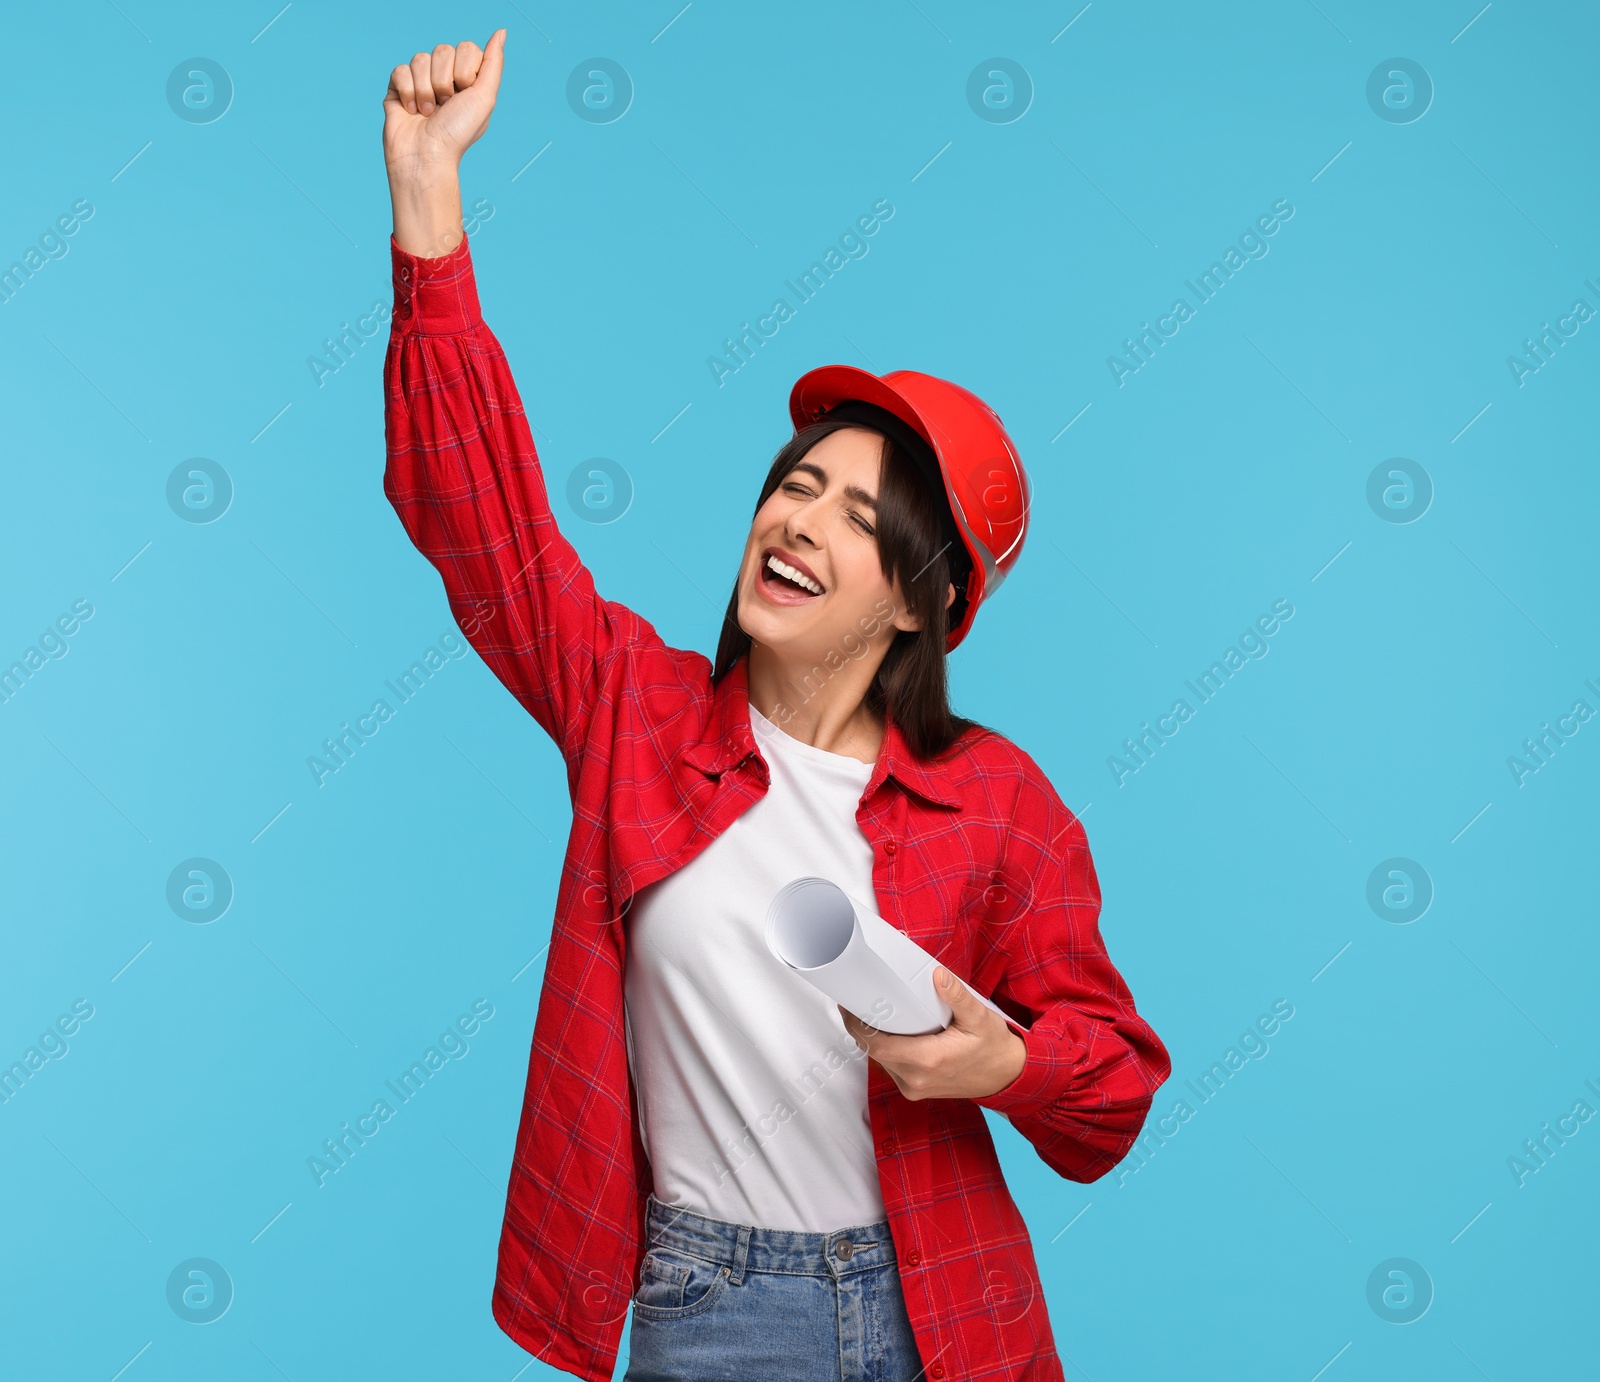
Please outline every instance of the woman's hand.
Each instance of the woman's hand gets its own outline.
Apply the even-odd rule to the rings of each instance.
[[[424,258],[446,256],[463,238],[458,168],[463,153],[487,130],[503,72],[506,29],[496,30],[483,50],[469,41],[456,46],[442,44],[393,69],[384,102],[383,146],[394,211],[394,236],[402,251]]]
[[[430,52],[417,52],[410,64],[394,67],[384,101],[385,119],[383,138],[386,163],[389,167],[457,165],[465,151],[487,130],[503,72],[506,29],[496,30],[483,50],[469,40],[458,45],[440,44]]]
[[[859,1046],[886,1071],[906,1099],[982,1097],[1002,1090],[1019,1076],[1026,1061],[1026,1045],[1005,1020],[976,998],[942,966],[935,967],[934,978],[938,992],[952,1010],[952,1022],[939,1033],[910,1036],[889,1034],[870,1026],[840,1007],[843,1024]]]

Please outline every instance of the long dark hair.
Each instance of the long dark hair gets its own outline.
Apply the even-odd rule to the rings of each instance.
[[[977,722],[954,714],[949,704],[945,647],[948,631],[963,611],[971,558],[945,535],[953,530],[946,499],[932,488],[923,467],[931,461],[931,452],[920,462],[894,432],[904,434],[892,418],[876,430],[884,441],[882,473],[878,491],[875,528],[881,568],[888,582],[899,579],[908,610],[922,619],[920,631],[898,631],[863,700],[878,717],[894,720],[915,756],[928,759],[943,753],[969,728],[983,728]],[[869,405],[852,403],[797,431],[776,453],[754,508],[757,513],[806,453],[822,438],[847,426],[871,426]],[[738,624],[738,582],[736,576],[713,667],[714,685],[751,649],[752,639]],[[821,663],[813,671],[818,683],[827,681],[831,671]],[[944,602],[951,582],[959,593],[948,610]]]

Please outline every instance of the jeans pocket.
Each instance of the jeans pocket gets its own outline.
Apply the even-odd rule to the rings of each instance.
[[[635,1313],[646,1318],[661,1320],[691,1316],[711,1307],[726,1289],[730,1268],[682,1252],[658,1247],[649,1249],[642,1260],[639,1285],[633,1300]]]

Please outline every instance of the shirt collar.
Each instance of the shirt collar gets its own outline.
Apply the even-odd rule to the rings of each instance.
[[[683,750],[686,761],[708,774],[718,775],[759,752],[750,726],[748,692],[748,654],[740,657],[713,691],[712,707],[703,737]],[[936,765],[915,756],[893,716],[886,716],[885,734],[876,764],[862,796],[870,796],[885,779],[891,777],[901,786],[937,804],[959,810],[963,804],[945,772]]]

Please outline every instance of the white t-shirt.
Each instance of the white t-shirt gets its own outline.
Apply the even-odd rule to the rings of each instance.
[[[868,1113],[866,1057],[845,1029],[834,1002],[771,955],[762,935],[766,911],[777,890],[798,876],[823,876],[875,911],[872,850],[854,817],[873,765],[814,747],[787,735],[752,706],[749,721],[771,775],[768,792],[686,866],[638,892],[627,915],[625,1006],[628,1049],[657,1199],[716,1218],[761,1227],[819,1233],[885,1219]]]

